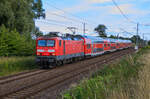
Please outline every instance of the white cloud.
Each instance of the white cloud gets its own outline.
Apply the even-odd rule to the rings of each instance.
[[[113,1],[111,0],[84,0],[90,3],[103,3]]]

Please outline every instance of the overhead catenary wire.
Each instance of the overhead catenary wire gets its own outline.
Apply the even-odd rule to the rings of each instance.
[[[50,4],[50,2],[47,2],[47,3],[49,6],[54,8],[64,13],[65,14],[72,16],[73,18],[63,15],[55,13],[50,13],[53,15],[64,18],[65,19],[78,23],[84,24],[84,23],[90,26],[94,27],[93,24],[95,25],[95,23],[94,22],[88,23],[90,22],[85,22],[86,20],[85,19],[83,20],[84,19],[80,17],[75,15],[60,8],[55,6],[54,4]],[[48,23],[52,21],[53,22],[55,21],[56,23],[50,23],[52,26],[52,24],[55,25],[68,27],[65,22],[63,25],[60,23],[63,23],[56,20],[52,20],[46,19],[48,22]],[[119,7],[117,3],[116,4],[115,0],[111,0],[115,2],[114,4],[118,7],[116,8],[119,8],[121,10],[119,10],[124,17],[129,21],[133,23],[133,21],[132,21],[127,17]],[[134,23],[136,23],[135,21]]]
[[[80,19],[81,20],[75,20],[77,19],[70,18],[66,16],[61,15],[54,13],[50,13],[53,15],[67,19],[75,22],[79,22],[80,23],[89,25],[93,27],[92,25],[94,24],[95,26],[95,23],[94,22],[90,23],[84,21],[84,23],[82,18],[75,15],[64,10],[53,5],[48,2],[48,6],[49,5],[54,8],[62,12],[72,16],[73,17]],[[127,20],[128,18],[128,20],[130,19],[126,16],[124,14],[117,4],[118,3],[115,3],[118,7],[124,16],[124,18],[125,16]],[[52,0],[51,0],[52,2],[54,1]],[[115,0],[113,0],[113,1],[114,1]]]
[[[115,0],[112,0],[113,3],[119,11],[124,18],[131,23],[136,24],[139,22],[135,22],[129,19],[124,13],[118,5]]]
[[[68,25],[65,24],[68,22],[64,22],[50,19],[45,19],[47,20],[38,20],[38,22],[46,23],[50,25],[61,26],[65,27],[66,28],[70,26],[70,24]],[[83,30],[78,28],[79,31],[81,31]],[[112,28],[112,26],[107,26],[110,27]]]
[[[65,19],[78,23],[83,23],[80,21],[72,18],[66,17],[66,16],[54,13],[49,13],[52,15],[64,18]]]
[[[98,23],[94,22],[93,22],[84,18],[82,18],[79,16],[73,14],[69,12],[55,6],[54,7],[55,2],[52,0],[50,0],[54,3],[52,4],[51,5],[50,2],[47,2],[49,6],[50,5],[50,7],[52,7],[62,12],[75,18],[78,19],[79,22],[83,24],[83,23],[91,25],[94,25]]]
[[[87,22],[84,20],[82,20],[84,19],[73,14],[62,9],[55,6],[53,5],[55,4],[50,4],[48,1],[47,4],[51,7],[56,9],[68,15],[70,15],[74,18],[72,18],[62,15],[55,13],[51,13],[51,15],[55,15],[56,16],[61,17],[68,20],[73,21],[73,22],[82,24],[84,28],[85,23],[87,25],[89,25],[92,27],[96,27],[92,25],[96,25],[94,24],[90,24],[92,23]],[[82,29],[82,31],[83,31],[83,30]]]
[[[115,0],[112,0],[113,3],[118,9],[124,18],[131,23],[136,24],[140,23],[139,24],[139,25],[146,26],[150,26],[150,23],[146,24],[141,24],[143,23],[136,22],[128,18],[121,9],[118,5]]]
[[[80,23],[86,22],[82,20],[85,20],[83,19],[82,18],[75,15],[62,9],[58,7],[54,6],[55,5],[50,3],[48,2],[47,2],[49,6],[56,9],[60,11],[73,17],[78,18],[78,21],[80,21]],[[51,0],[53,3],[54,3],[53,0]]]
[[[115,29],[121,29],[120,30],[128,33],[132,35],[135,35],[135,33],[126,31],[127,30],[123,29],[123,27],[119,27]],[[114,29],[112,26],[106,26],[109,28],[106,28],[110,31],[112,29]]]
[[[122,31],[126,33],[132,35],[136,35],[134,33],[130,32],[127,31],[121,28],[120,28]]]
[[[37,20],[37,22],[45,23],[49,25],[52,25],[64,27],[65,29],[69,27],[71,25],[68,25],[61,23],[53,21],[47,21],[43,20],[45,21],[41,20]],[[78,31],[82,31],[82,29],[78,28],[77,29]]]
[[[45,23],[50,25],[54,25],[58,26],[69,27],[66,25],[55,22],[51,22],[39,20],[36,21],[38,22]]]
[[[72,24],[72,22],[60,21],[51,19],[47,19],[42,21],[54,22],[62,24]]]
[[[65,15],[61,15],[54,13],[49,13],[52,15],[56,16],[61,17],[69,21],[69,20],[72,21],[72,23],[73,25],[73,22],[76,23],[81,23],[79,24],[84,25],[88,26],[88,25],[92,27],[93,29],[94,27],[94,26],[90,24],[82,22],[81,22],[78,20],[64,16]]]

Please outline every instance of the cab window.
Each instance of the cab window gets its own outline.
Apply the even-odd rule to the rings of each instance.
[[[91,48],[91,44],[87,44],[87,49],[90,49]]]
[[[39,40],[38,42],[38,46],[46,46],[46,40]]]
[[[55,45],[55,41],[53,40],[47,40],[47,46],[50,47],[54,47]]]

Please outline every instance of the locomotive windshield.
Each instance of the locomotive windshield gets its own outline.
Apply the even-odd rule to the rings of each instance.
[[[43,46],[54,47],[55,45],[55,41],[53,40],[39,40],[38,42],[38,46]]]
[[[53,47],[55,43],[55,41],[53,40],[47,40],[47,46],[49,47]]]

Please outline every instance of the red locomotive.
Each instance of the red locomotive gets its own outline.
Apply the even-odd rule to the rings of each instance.
[[[68,36],[60,37],[41,37],[37,38],[36,43],[36,52],[37,58],[36,60],[39,65],[45,68],[66,63],[70,63],[70,62],[83,59],[87,57],[91,57],[103,54],[104,53],[109,51],[110,52],[114,51],[131,47],[132,45],[131,41],[127,40],[109,39],[105,39],[98,37],[90,36],[72,35],[66,35]]]

